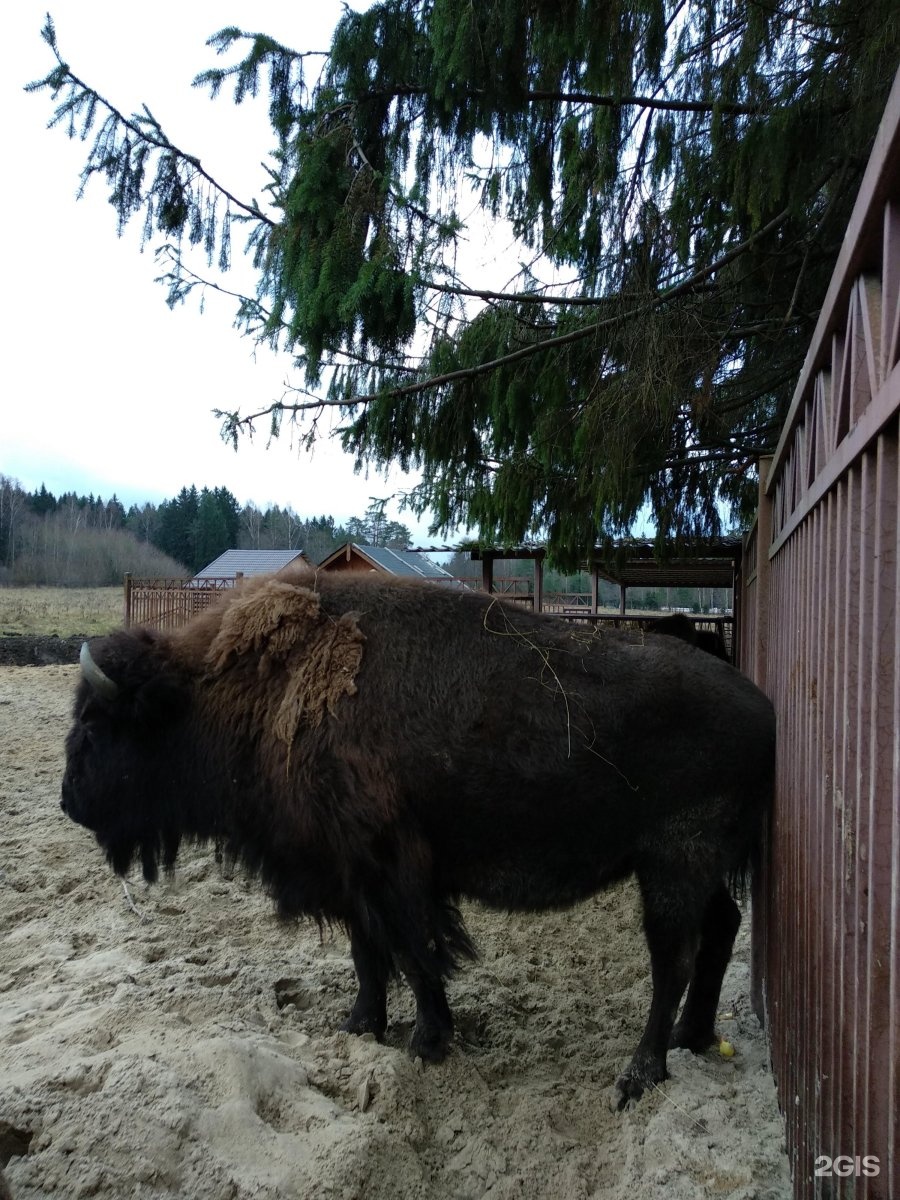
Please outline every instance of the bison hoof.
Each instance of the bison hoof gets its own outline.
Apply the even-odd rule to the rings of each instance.
[[[357,1035],[373,1034],[379,1043],[383,1040],[386,1029],[386,1020],[379,1017],[366,1014],[362,1015],[356,1015],[352,1012],[338,1027],[340,1032],[345,1032]]]
[[[425,1062],[440,1063],[446,1058],[452,1039],[452,1027],[422,1030],[416,1027],[412,1036],[410,1044],[410,1053],[413,1058],[419,1057]]]
[[[636,1055],[627,1071],[616,1081],[617,1109],[621,1111],[627,1108],[630,1103],[638,1101],[646,1089],[651,1088],[664,1081],[667,1077],[665,1066],[654,1059],[639,1060]]]
[[[699,1031],[695,1028],[679,1022],[674,1028],[669,1043],[670,1049],[683,1048],[697,1054],[701,1053],[717,1041],[714,1029],[710,1026]]]

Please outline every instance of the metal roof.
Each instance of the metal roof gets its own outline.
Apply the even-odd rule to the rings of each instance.
[[[194,579],[215,578],[233,578],[240,572],[244,577],[277,572],[294,563],[298,565],[306,561],[302,550],[247,550],[229,549],[195,575]]]
[[[425,556],[391,548],[353,544],[353,548],[368,558],[384,570],[399,576],[412,576],[436,580],[453,579],[448,572]]]
[[[370,564],[373,570],[379,570],[396,576],[421,578],[436,582],[456,583],[452,576],[442,567],[418,552],[379,547],[354,543],[347,543],[326,557],[318,566],[325,567],[344,556],[348,556],[351,551]]]

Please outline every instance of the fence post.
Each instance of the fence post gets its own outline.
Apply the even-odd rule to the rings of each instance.
[[[540,613],[543,609],[543,555],[539,554],[534,561],[534,588],[533,611]]]
[[[126,572],[124,576],[124,624],[127,629],[131,626],[132,612],[132,586],[133,578],[131,572]]]
[[[481,557],[482,559],[482,590],[486,593],[490,594],[494,592],[493,575],[494,557],[488,552],[483,552]]]
[[[767,456],[759,459],[759,491],[757,533],[757,573],[755,593],[756,611],[756,638],[752,663],[754,681],[762,690],[766,690],[768,670],[769,620],[769,584],[770,566],[769,551],[772,541],[773,510],[772,501],[766,491],[773,456]]]
[[[769,552],[772,541],[772,501],[766,490],[773,457],[767,456],[759,460],[758,509],[756,555],[755,605],[756,611],[755,644],[747,663],[756,684],[765,692],[768,673],[770,559]],[[768,942],[768,910],[767,899],[772,883],[769,861],[770,833],[768,816],[764,819],[758,863],[751,883],[752,925],[751,931],[750,994],[751,1007],[762,1025],[766,1025],[765,982]]]

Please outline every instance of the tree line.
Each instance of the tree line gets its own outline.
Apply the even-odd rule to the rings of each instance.
[[[301,517],[290,507],[271,506],[262,510],[252,503],[241,505],[227,488],[186,486],[172,499],[124,506],[114,493],[110,498],[66,492],[56,496],[43,485],[30,493],[13,479],[0,475],[0,584],[84,586],[118,585],[126,571],[143,576],[190,576],[229,549],[301,549],[310,561],[318,562],[347,541],[402,549],[411,543],[408,527],[385,517],[385,501],[374,499],[364,515],[340,524],[331,516]]]

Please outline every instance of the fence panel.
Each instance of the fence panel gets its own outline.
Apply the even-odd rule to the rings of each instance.
[[[768,831],[765,876],[758,897],[754,964],[763,969],[765,1006],[797,1200],[891,1200],[900,1195],[900,1093],[900,619],[900,456],[900,79],[898,75],[780,443],[764,481],[759,527],[746,543],[741,588],[741,662],[771,695],[778,714],[778,769],[775,807]]]
[[[186,624],[194,615],[205,610],[221,594],[235,585],[235,577],[208,578],[200,580],[175,578],[135,579],[127,575],[125,581],[125,626],[144,625],[163,630],[170,630]]]

